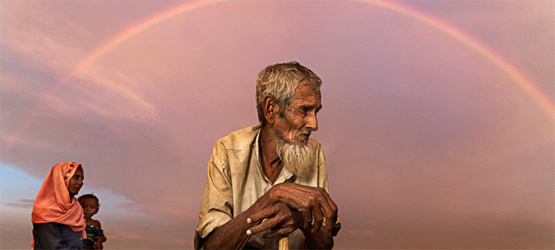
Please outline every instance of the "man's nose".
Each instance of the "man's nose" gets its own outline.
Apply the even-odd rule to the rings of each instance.
[[[317,117],[315,112],[311,112],[307,117],[308,121],[307,122],[306,127],[312,130],[313,131],[317,131],[318,129],[318,122]]]

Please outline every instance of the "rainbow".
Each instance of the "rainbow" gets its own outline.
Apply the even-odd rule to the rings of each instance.
[[[468,35],[445,23],[401,4],[384,0],[358,0],[358,1],[393,11],[412,18],[441,31],[445,33],[478,52],[485,58],[497,66],[509,75],[519,85],[527,92],[533,96],[551,115],[555,117],[555,105],[529,80],[519,71],[513,66],[489,49]],[[208,6],[224,2],[228,2],[232,0],[200,0],[179,5],[173,8],[142,21],[126,29],[99,46],[87,55],[74,66],[71,70],[66,73],[58,80],[58,84],[63,84],[81,69],[121,43],[151,27],[164,21],[184,13]]]
[[[123,42],[155,25],[172,18],[180,14],[219,3],[231,1],[232,0],[203,0],[199,1],[188,2],[177,6],[173,8],[148,18],[122,31],[106,41],[89,53],[74,66],[71,70],[66,73],[58,80],[57,85],[63,84],[73,76],[79,72],[79,70],[97,59],[104,54]]]
[[[369,3],[401,14],[410,17],[439,30],[445,33],[459,41],[478,52],[485,58],[501,69],[513,79],[519,85],[544,107],[548,113],[555,117],[555,104],[545,95],[528,79],[519,71],[513,66],[485,46],[473,39],[468,35],[445,23],[432,17],[419,12],[406,6],[396,3],[380,0],[358,0],[361,2]]]
[[[551,116],[555,117],[555,105],[529,80],[518,70],[505,60],[484,45],[473,39],[468,35],[441,21],[399,3],[382,0],[358,0],[358,2],[369,4],[407,16],[441,31],[452,37],[476,51],[507,74],[522,88],[541,104]],[[178,5],[168,10],[148,18],[126,29],[112,37],[90,52],[84,57],[70,70],[61,76],[57,81],[56,86],[60,86],[77,74],[85,67],[106,53],[132,37],[164,21],[172,18],[178,15],[192,11],[201,8],[225,2],[229,2],[232,0],[199,0]],[[6,136],[3,149],[9,148],[15,140],[25,129],[29,123],[34,112],[30,111],[31,114],[25,118],[12,135]]]

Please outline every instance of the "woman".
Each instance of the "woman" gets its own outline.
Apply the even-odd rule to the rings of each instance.
[[[84,176],[84,172],[81,164],[70,162],[64,162],[54,165],[46,178],[35,200],[32,213],[33,231],[33,243],[30,245],[37,249],[83,249],[82,238],[86,236],[85,230],[86,225],[82,208],[75,197],[83,185]]]

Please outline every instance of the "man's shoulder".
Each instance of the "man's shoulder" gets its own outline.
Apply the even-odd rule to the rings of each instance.
[[[252,145],[257,135],[260,131],[262,127],[261,125],[257,125],[245,128],[232,132],[226,136],[221,138],[218,142],[224,145],[228,149],[233,149],[238,150],[243,149]]]

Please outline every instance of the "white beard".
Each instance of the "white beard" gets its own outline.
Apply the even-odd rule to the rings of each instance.
[[[294,143],[289,143],[285,141],[278,133],[273,133],[273,136],[276,143],[276,151],[283,164],[286,169],[298,177],[302,179],[309,178],[311,173],[314,171],[313,165],[315,158],[314,151],[312,147],[308,144],[305,146],[301,146]]]

